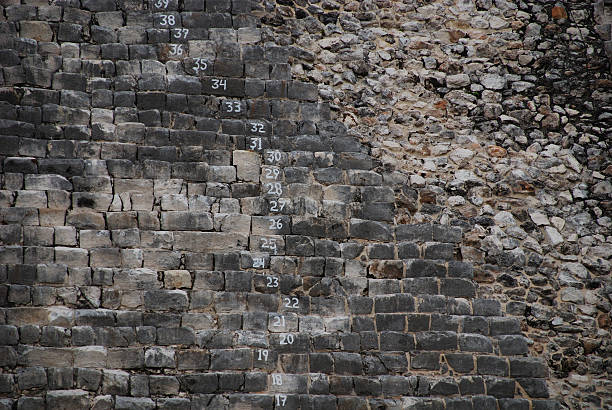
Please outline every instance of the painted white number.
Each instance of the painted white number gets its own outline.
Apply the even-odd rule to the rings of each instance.
[[[258,349],[258,359],[256,360],[262,360],[267,361],[269,354],[268,350],[266,349]]]
[[[273,182],[275,183],[267,183],[265,184],[268,191],[267,193],[271,195],[282,195],[282,187],[281,183],[277,182]]]
[[[285,206],[289,201],[286,199],[280,198],[277,200],[271,200],[270,203],[270,211],[273,212],[279,212],[283,210]]]
[[[189,32],[189,29],[185,28],[176,28],[172,30],[174,31],[174,33],[173,37],[178,39],[182,38],[186,39]]]
[[[162,20],[160,24],[162,26],[173,26],[176,24],[176,20],[174,15],[161,15],[161,18]]]
[[[274,320],[272,325],[276,327],[281,327],[285,326],[285,320],[284,316],[280,315],[282,316],[276,316],[275,315]]]
[[[290,334],[281,334],[280,341],[280,345],[294,344],[295,338],[293,334],[289,333]]]
[[[155,2],[154,6],[157,8],[161,8],[165,9],[167,8],[169,4],[169,0],[159,0]]]
[[[267,284],[266,286],[270,288],[275,288],[279,286],[279,278],[277,277],[271,276],[267,276]]]
[[[285,406],[287,399],[287,395],[281,394],[277,394],[275,395],[276,401],[276,406],[283,407]]]
[[[267,153],[267,161],[271,163],[278,162],[281,160],[281,155],[280,151],[271,151]]]
[[[261,248],[264,249],[269,249],[275,252],[276,254],[277,247],[276,243],[276,239],[272,238],[261,238],[262,240]]]
[[[270,223],[269,228],[271,230],[278,230],[282,229],[283,225],[283,223],[281,219],[277,219],[271,218],[269,220]]]
[[[265,125],[261,123],[251,123],[251,132],[264,133],[265,133]]]
[[[227,80],[223,79],[212,79],[212,86],[210,86],[214,89],[218,89],[222,87],[225,91],[227,87]]]
[[[260,137],[256,137],[254,138],[250,138],[250,149],[255,150],[261,150],[262,148],[262,140]]]
[[[296,297],[285,297],[284,300],[285,307],[290,308],[299,308],[299,299]]]
[[[207,69],[208,66],[206,61],[204,59],[200,58],[195,58],[194,60],[194,64],[193,69],[196,73],[196,74],[201,70],[203,71]]]
[[[264,268],[265,264],[265,259],[262,257],[256,257],[254,258],[253,259],[253,268]]]
[[[282,377],[282,375],[280,374],[272,374],[272,377],[273,385],[279,385],[279,386],[283,384]]]
[[[241,112],[241,106],[239,101],[224,101],[225,109],[226,107],[226,112],[237,112],[235,113]]]
[[[277,168],[265,168],[265,178],[268,179],[272,179],[277,180],[280,174],[280,170]]]
[[[170,54],[173,55],[182,55],[183,51],[182,44],[171,44]]]

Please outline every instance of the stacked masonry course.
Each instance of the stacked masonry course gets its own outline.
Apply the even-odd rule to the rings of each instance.
[[[518,312],[524,304],[480,291],[474,263],[463,259],[464,225],[406,219],[406,205],[422,182],[387,167],[368,141],[348,131],[336,102],[311,78],[301,78],[295,60],[311,61],[311,55],[270,34],[278,24],[267,12],[274,4],[244,0],[0,0],[0,307],[0,409],[272,409],[558,409],[559,401],[549,393],[550,363],[535,354]],[[336,2],[296,2],[310,12],[318,6],[334,9]],[[333,16],[320,14],[323,25]]]

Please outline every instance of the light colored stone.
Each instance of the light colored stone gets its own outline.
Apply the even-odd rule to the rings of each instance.
[[[183,211],[188,210],[188,201],[186,195],[176,194],[169,194],[161,196],[161,208],[166,211],[168,210],[179,211]]]
[[[497,225],[504,226],[513,226],[517,224],[515,219],[511,212],[505,211],[501,211],[495,215],[494,220],[496,221]]]
[[[207,313],[186,313],[182,315],[182,326],[193,328],[194,330],[215,329],[216,327],[216,323],[215,318],[211,315]]]
[[[609,195],[612,191],[612,183],[609,181],[603,181],[598,183],[592,188],[592,192],[595,194],[602,195]]]
[[[424,187],[426,183],[425,178],[419,175],[414,174],[410,176],[410,180],[411,186],[420,187]]]
[[[561,300],[567,302],[579,303],[583,303],[584,301],[584,296],[582,291],[578,289],[571,287],[569,287],[562,290],[561,291]]]
[[[539,211],[533,211],[529,213],[531,219],[536,225],[541,226],[550,225],[549,219],[548,218],[545,214]]]
[[[488,89],[493,90],[501,90],[505,88],[507,81],[505,77],[499,75],[493,74],[486,74],[481,77],[480,81],[483,86]]]
[[[454,150],[449,154],[449,158],[455,163],[460,166],[463,166],[469,163],[474,156],[475,152],[471,150],[462,148],[459,148]]]
[[[73,367],[73,350],[66,348],[37,347],[33,346],[24,346],[22,350],[20,350],[20,358],[19,360],[21,365],[29,366],[56,367]]]
[[[468,86],[470,83],[470,79],[468,75],[466,74],[456,74],[454,75],[450,75],[446,77],[446,83],[448,88],[460,88]]]
[[[71,183],[64,177],[60,175],[52,174],[38,175],[30,174],[25,175],[25,188],[28,190],[38,190],[42,191],[47,190],[64,190],[71,191],[73,187]]]
[[[450,196],[447,200],[448,204],[451,206],[460,206],[465,204],[466,203],[465,199],[461,196]]]
[[[114,287],[118,289],[135,290],[139,290],[160,288],[161,284],[158,280],[157,272],[146,268],[134,269],[122,270],[115,273],[113,279]]]
[[[493,16],[489,19],[489,23],[491,28],[496,30],[508,28],[510,24],[506,20],[501,18],[497,16]]]
[[[259,181],[260,175],[261,156],[258,153],[250,151],[243,151],[237,150],[233,152],[233,164],[236,168],[237,172],[237,178],[242,181],[255,182]]]
[[[589,276],[588,271],[581,263],[573,262],[562,263],[561,269],[562,273],[564,271],[569,273],[575,277],[585,279]]]
[[[92,248],[111,247],[112,245],[110,235],[110,231],[104,230],[81,230],[79,233],[79,241],[80,247],[87,249]]]
[[[557,230],[562,231],[565,225],[565,220],[556,216],[554,216],[550,219],[552,224]]]
[[[84,368],[102,368],[106,367],[107,359],[107,349],[102,346],[83,346],[75,349],[74,354],[74,363],[75,367]]]
[[[243,214],[235,214],[216,213],[214,216],[214,224],[215,230],[226,232],[237,232],[249,234],[251,225],[251,216]]]
[[[479,179],[472,171],[468,170],[457,170],[455,173],[455,179],[461,182],[466,182],[470,181],[474,182],[479,181]]]
[[[547,238],[548,242],[552,244],[554,246],[556,246],[564,242],[563,238],[556,228],[550,226],[546,226],[544,229],[546,238]]]
[[[199,252],[207,252],[239,250],[245,249],[248,244],[248,235],[241,233],[234,232],[230,233],[224,232],[193,232],[179,231],[174,234],[175,239],[174,250],[185,250]]]
[[[170,289],[187,288],[191,288],[192,285],[190,272],[186,270],[169,270],[164,272],[164,287]]]
[[[33,39],[39,41],[44,42],[48,42],[52,41],[53,37],[53,32],[49,24],[45,22],[41,21],[21,21],[20,24],[20,37],[24,37]]]

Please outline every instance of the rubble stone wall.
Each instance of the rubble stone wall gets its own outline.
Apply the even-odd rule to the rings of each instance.
[[[610,73],[612,6],[603,1],[415,0],[0,0],[0,409],[447,409],[612,409],[612,313],[612,79]]]

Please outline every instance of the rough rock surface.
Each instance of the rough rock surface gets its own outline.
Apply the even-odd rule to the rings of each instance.
[[[0,408],[190,409],[285,408],[575,409],[611,407],[612,211],[612,79],[610,73],[612,7],[603,1],[398,0],[0,0],[0,367]]]

